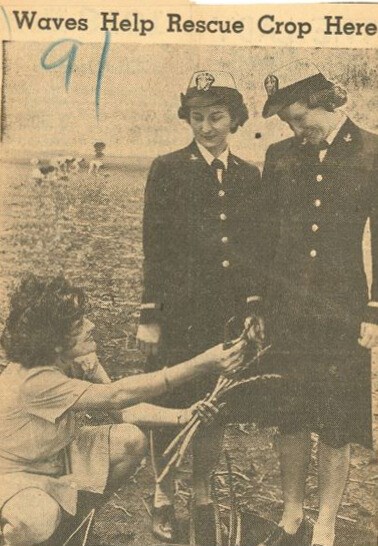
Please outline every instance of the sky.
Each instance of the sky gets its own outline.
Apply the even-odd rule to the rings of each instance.
[[[290,131],[277,117],[265,120],[260,116],[266,97],[263,82],[266,76],[277,68],[300,58],[311,59],[327,77],[345,84],[349,93],[349,101],[346,109],[353,119],[369,130],[378,131],[378,123],[372,113],[377,111],[376,85],[378,53],[374,50],[295,48],[269,48],[226,46],[199,46],[111,44],[98,97],[98,117],[96,113],[96,87],[99,63],[103,44],[84,44],[78,47],[68,90],[64,89],[66,64],[48,70],[41,67],[41,58],[47,47],[47,43],[6,43],[5,50],[3,148],[9,153],[52,153],[56,151],[73,154],[92,153],[92,145],[97,139],[106,142],[108,155],[153,157],[185,146],[191,139],[190,127],[176,116],[181,93],[185,91],[193,72],[202,69],[228,71],[232,73],[249,109],[250,119],[232,138],[231,147],[235,153],[251,161],[262,162],[268,144],[290,135]],[[68,52],[68,46],[64,43],[48,58],[52,62]]]

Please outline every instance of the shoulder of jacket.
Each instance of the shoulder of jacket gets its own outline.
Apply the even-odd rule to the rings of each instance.
[[[286,153],[290,151],[294,142],[294,137],[289,137],[289,138],[273,143],[269,146],[267,150],[267,154],[269,154],[273,156],[279,156]]]
[[[158,156],[154,161],[153,164],[160,164],[165,165],[174,164],[181,161],[186,159],[190,153],[190,147],[186,147],[163,155]]]
[[[370,132],[370,131],[360,128],[360,132],[363,144],[364,149],[374,154],[378,154],[378,134]]]
[[[251,173],[255,172],[259,172],[259,170],[256,164],[255,165],[252,161],[246,160],[245,160],[233,154],[231,154],[232,159],[236,165],[240,166],[245,169]]]

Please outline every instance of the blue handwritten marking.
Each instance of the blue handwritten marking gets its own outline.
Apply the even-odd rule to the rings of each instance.
[[[2,12],[4,16],[8,29],[10,40],[12,36],[12,31],[9,19],[5,9],[3,6],[0,6]]]
[[[42,68],[46,70],[50,70],[58,67],[67,62],[65,77],[65,87],[66,91],[68,91],[70,83],[75,60],[78,48],[81,43],[80,41],[71,39],[63,39],[50,44],[49,46],[42,55],[40,60]],[[68,52],[58,59],[50,63],[47,60],[48,57],[53,50],[60,45],[68,42],[72,43],[72,45]]]
[[[96,112],[97,120],[99,117],[99,110],[101,90],[102,81],[106,63],[107,58],[110,46],[111,32],[107,30],[105,33],[105,39],[101,55],[98,71],[96,86],[96,93],[95,98]]]

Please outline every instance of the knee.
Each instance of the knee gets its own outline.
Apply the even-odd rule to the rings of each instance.
[[[126,443],[125,447],[129,451],[131,450],[135,455],[137,457],[141,459],[146,456],[148,447],[148,443],[146,435],[142,431],[142,430],[137,427],[133,425],[129,425],[131,429],[128,431]]]
[[[61,519],[61,511],[57,502],[44,492],[32,488],[23,491],[11,499],[4,507],[2,513],[2,517],[5,522],[3,529],[3,534],[6,544],[28,546],[39,544],[49,539],[58,527]]]
[[[129,424],[125,424],[117,426],[117,437],[118,442],[122,447],[124,457],[128,457],[132,456],[136,460],[140,460],[146,455],[147,451],[148,444],[147,439],[144,433],[137,426]]]

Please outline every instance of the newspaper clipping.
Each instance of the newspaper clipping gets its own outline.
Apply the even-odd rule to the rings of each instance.
[[[377,4],[198,5],[185,0],[99,1],[64,2],[3,0],[0,10],[1,63],[0,146],[0,543],[9,546],[158,546],[374,546],[377,539],[375,501],[378,478],[376,439],[378,352],[378,104]]]

